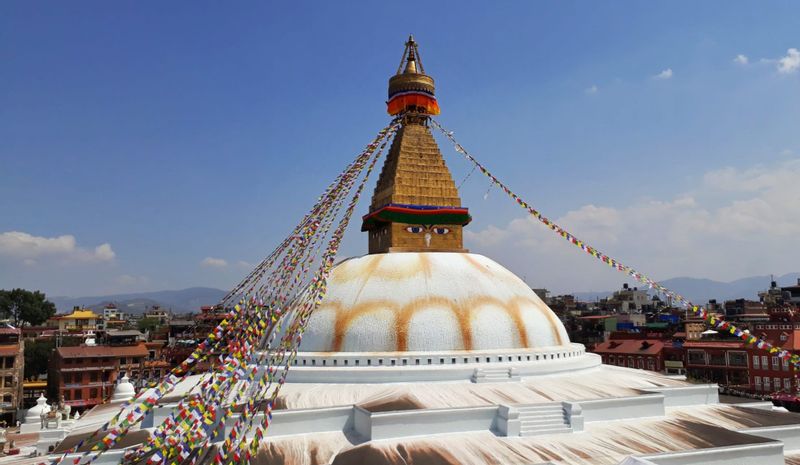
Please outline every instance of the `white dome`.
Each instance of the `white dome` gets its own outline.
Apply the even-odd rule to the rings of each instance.
[[[51,410],[49,405],[47,405],[47,400],[42,393],[37,400],[37,404],[33,407],[28,410],[26,414],[24,419],[24,423],[28,423],[32,424],[40,422],[42,412],[47,413]]]
[[[477,254],[428,252],[375,254],[346,260],[335,267],[329,279],[326,298],[310,318],[300,349],[304,352],[378,352],[519,349],[569,345],[568,336],[561,322],[540,298],[518,277],[489,258]]]
[[[135,389],[126,373],[121,379],[119,384],[115,388],[111,400],[113,402],[125,401],[129,400],[135,396]]]

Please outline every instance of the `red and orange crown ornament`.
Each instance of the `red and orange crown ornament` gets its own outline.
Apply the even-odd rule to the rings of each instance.
[[[434,79],[425,74],[417,44],[412,36],[409,36],[401,61],[396,74],[390,78],[389,83],[387,107],[388,113],[393,116],[410,111],[430,115],[437,115],[441,112],[435,96]]]

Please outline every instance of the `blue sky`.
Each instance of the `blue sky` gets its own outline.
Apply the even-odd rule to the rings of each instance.
[[[408,33],[419,41],[426,70],[436,79],[442,123],[519,194],[592,244],[658,278],[690,276],[727,280],[749,275],[798,271],[800,220],[800,45],[796,21],[800,7],[794,2],[551,2],[405,2],[403,9],[387,2],[237,2],[234,6],[211,2],[0,2],[0,287],[24,286],[60,296],[179,288],[198,285],[226,288],[238,280],[290,230],[330,179],[389,121],[384,106],[387,78],[395,71]],[[461,197],[474,214],[465,245],[506,265],[534,285],[558,291],[616,288],[621,278],[552,238],[498,191],[475,174],[464,185]],[[440,145],[458,183],[471,168],[440,137]],[[364,253],[366,237],[351,227],[342,254]]]

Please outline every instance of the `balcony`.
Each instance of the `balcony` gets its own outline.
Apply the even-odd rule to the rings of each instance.
[[[60,368],[60,372],[81,372],[85,371],[106,370],[116,370],[117,367],[114,365],[104,365],[102,366],[87,366],[73,367],[69,368],[65,367]]]

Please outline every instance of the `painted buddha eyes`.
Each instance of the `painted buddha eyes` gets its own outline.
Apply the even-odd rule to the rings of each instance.
[[[418,226],[409,226],[405,228],[408,233],[417,234],[421,233],[427,229],[431,231],[435,234],[440,235],[448,234],[450,231],[450,229],[445,227],[425,227],[417,225]]]

